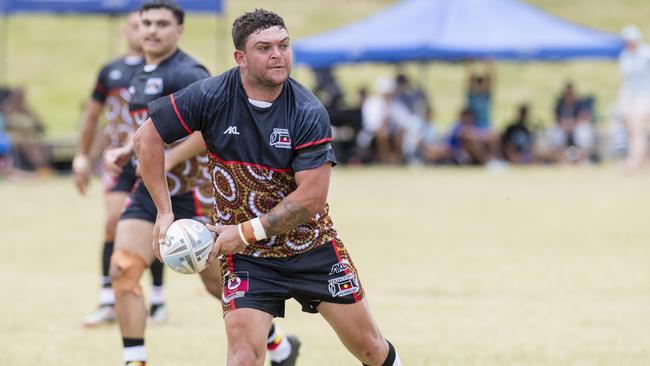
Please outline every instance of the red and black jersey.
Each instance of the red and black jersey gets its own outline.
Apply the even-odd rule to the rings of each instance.
[[[221,75],[194,83],[189,87],[148,104],[151,117],[159,133],[167,144],[189,135],[194,131],[201,131],[207,146],[216,204],[212,219],[219,224],[236,224],[266,214],[296,188],[295,172],[316,168],[327,163],[336,163],[331,144],[331,128],[328,114],[322,104],[310,91],[293,79],[286,80],[280,95],[269,107],[259,107],[249,100],[242,86],[239,68],[234,68]],[[331,241],[338,236],[325,206],[323,211],[315,215],[311,220],[288,232],[248,246],[243,254],[264,257],[285,257],[305,252]]]
[[[112,61],[102,67],[100,71],[91,97],[98,102],[105,105],[105,117],[108,123],[104,131],[110,141],[110,147],[117,147],[123,145],[130,135],[134,132],[137,127],[133,122],[130,115],[128,106],[130,99],[130,94],[128,90],[132,76],[143,64],[143,58],[135,56],[125,56]]]
[[[139,127],[148,117],[147,103],[180,90],[196,81],[204,79],[210,76],[205,67],[181,50],[177,51],[158,65],[144,65],[134,74],[129,87],[131,98],[129,105],[130,115]],[[170,194],[174,196],[189,192],[200,183],[200,178],[203,174],[202,170],[206,170],[206,164],[201,164],[201,159],[196,157],[187,160],[173,168],[167,175],[167,180]]]

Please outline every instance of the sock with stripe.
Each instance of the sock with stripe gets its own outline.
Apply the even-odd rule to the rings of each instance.
[[[145,365],[147,360],[147,356],[143,338],[123,338],[123,352],[125,364],[130,365],[136,365],[136,362],[140,362],[140,365]]]
[[[273,324],[268,334],[267,341],[267,347],[271,361],[276,362],[280,362],[286,359],[291,354],[292,348],[290,343],[287,338],[281,330]]]

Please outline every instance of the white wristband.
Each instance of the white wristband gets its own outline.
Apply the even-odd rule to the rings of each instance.
[[[240,238],[246,245],[250,245],[250,243],[248,243],[243,233],[242,229],[242,225],[240,224],[238,224],[237,227],[238,233],[240,237]]]
[[[261,221],[259,217],[257,217],[253,219],[252,218],[251,222],[253,229],[254,234],[257,241],[263,240],[267,239],[267,235],[261,223]]]
[[[88,157],[85,155],[79,154],[74,156],[72,164],[72,168],[74,172],[87,172],[90,167],[90,163]]]

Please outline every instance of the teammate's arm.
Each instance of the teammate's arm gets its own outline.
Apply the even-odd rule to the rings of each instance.
[[[165,171],[169,171],[182,162],[202,153],[206,150],[205,144],[201,132],[197,132],[192,133],[188,138],[172,148],[166,153],[164,163],[165,167]]]
[[[85,194],[90,178],[92,168],[88,156],[96,134],[99,117],[102,111],[104,104],[94,99],[90,99],[84,114],[77,150],[73,162],[74,183],[81,194]]]
[[[160,259],[159,245],[164,240],[164,236],[168,228],[173,221],[174,217],[171,204],[171,200],[165,175],[164,164],[165,157],[164,152],[164,143],[162,139],[150,118],[136,131],[134,138],[134,147],[139,163],[141,176],[157,208],[157,215],[154,228],[152,245],[156,257]]]

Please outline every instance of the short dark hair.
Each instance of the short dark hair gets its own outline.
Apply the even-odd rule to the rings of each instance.
[[[170,10],[173,14],[177,21],[180,26],[184,23],[184,13],[183,9],[178,6],[173,0],[145,0],[142,5],[140,9],[140,13],[152,9],[157,9],[162,8]]]
[[[246,40],[250,34],[276,26],[286,30],[287,29],[282,18],[280,16],[273,12],[262,9],[256,9],[252,12],[246,12],[235,20],[232,27],[232,32],[233,44],[237,50],[242,50],[245,48]]]

